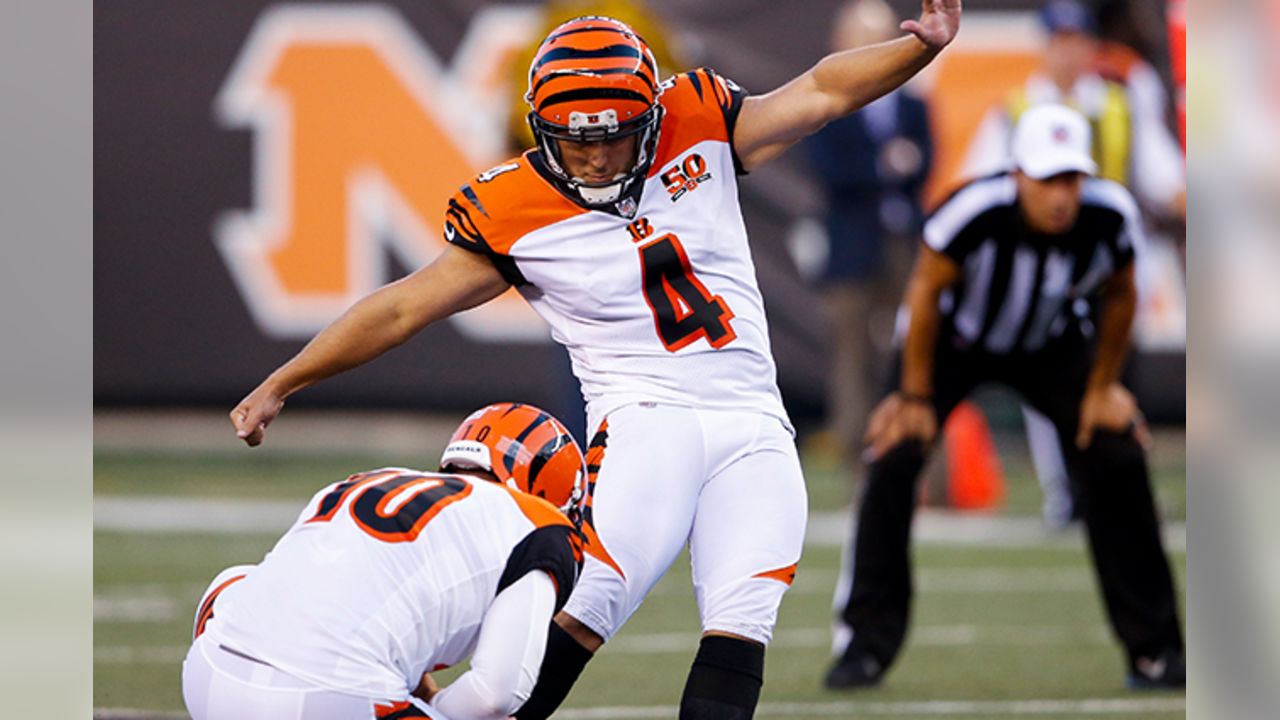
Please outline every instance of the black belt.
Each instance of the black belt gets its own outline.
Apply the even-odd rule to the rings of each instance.
[[[219,643],[218,647],[222,650],[228,653],[255,663],[270,667],[275,667],[266,662],[239,651],[233,649]]]

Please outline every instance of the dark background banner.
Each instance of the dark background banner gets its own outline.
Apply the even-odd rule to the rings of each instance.
[[[211,404],[229,407],[271,370],[299,350],[314,330],[285,332],[256,316],[216,239],[220,217],[260,210],[262,187],[254,187],[264,145],[256,128],[219,119],[219,94],[272,3],[132,0],[94,4],[94,396],[97,405]],[[460,409],[499,399],[518,399],[558,409],[574,387],[563,351],[545,339],[487,340],[445,321],[374,362],[302,393],[290,403],[370,405]],[[826,349],[816,292],[800,278],[785,241],[796,217],[818,213],[820,205],[796,152],[742,180],[742,196],[761,287],[765,296],[783,391],[792,410],[805,417],[819,412],[823,403]],[[802,7],[768,0],[665,0],[648,3],[671,33],[687,66],[710,65],[755,92],[771,89],[804,70],[824,53],[836,0],[807,0]],[[325,10],[365,8],[400,19],[414,42],[456,73],[459,54],[487,9],[529,9],[537,4],[452,1],[370,4],[309,3],[305,8]],[[413,253],[393,252],[395,238],[379,245],[386,281],[413,269],[431,253],[422,245]],[[446,123],[483,111],[460,104],[445,108]],[[966,10],[1025,8],[1032,3],[969,3]],[[426,232],[437,230],[442,204],[420,217]],[[908,13],[912,3],[894,3]]]
[[[253,206],[253,132],[220,126],[214,112],[215,99],[267,2],[136,1],[95,3],[94,84],[94,211],[95,215],[94,352],[95,401],[99,404],[233,403],[268,372],[299,349],[303,340],[272,339],[258,327],[213,241],[213,226],[220,213]],[[519,398],[548,405],[564,391],[561,351],[549,342],[489,343],[464,338],[452,324],[440,323],[385,357],[297,396],[296,402],[462,407],[493,398]],[[815,52],[796,42],[765,42],[772,28],[787,24],[795,37],[825,37],[824,25],[834,2],[814,2],[806,13],[785,12],[774,2],[671,2],[660,7],[670,23],[703,38],[707,62],[754,88],[778,82],[812,62]],[[764,173],[748,181],[750,222],[761,280],[767,294],[782,374],[797,395],[814,402],[820,392],[805,379],[821,378],[812,303],[780,245],[788,216],[785,198],[771,198]],[[391,2],[421,41],[447,63],[483,2]],[[392,259],[391,276],[411,270]]]

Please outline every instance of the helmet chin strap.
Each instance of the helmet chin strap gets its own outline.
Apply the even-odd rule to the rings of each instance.
[[[605,206],[622,201],[625,194],[638,183],[642,185],[657,145],[661,121],[664,114],[662,105],[655,105],[653,117],[638,132],[635,160],[629,171],[616,174],[610,183],[595,186],[567,172],[557,144],[558,139],[569,139],[548,134],[541,129],[535,113],[529,113],[529,123],[542,154],[543,160],[561,185],[561,190],[567,194],[577,194],[575,199],[589,206]],[[629,210],[619,208],[621,213],[629,215],[636,209],[633,201]]]
[[[620,178],[617,182],[601,187],[589,187],[578,182],[574,187],[585,202],[595,205],[601,205],[615,202],[621,196],[624,182]]]

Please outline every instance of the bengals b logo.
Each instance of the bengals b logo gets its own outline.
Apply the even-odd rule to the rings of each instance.
[[[309,337],[366,294],[390,280],[385,260],[389,252],[411,269],[427,264],[443,247],[443,214],[451,193],[502,155],[504,110],[494,98],[505,98],[503,61],[537,29],[529,8],[492,8],[478,15],[449,72],[395,11],[382,5],[275,6],[260,17],[215,102],[216,115],[224,125],[254,131],[253,209],[226,213],[215,225],[215,241],[258,326],[276,338]],[[471,336],[507,339],[546,337],[545,326],[512,292],[493,302],[454,319]]]

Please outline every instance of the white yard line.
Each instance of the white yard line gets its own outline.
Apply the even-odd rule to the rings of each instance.
[[[153,496],[125,496],[101,495],[94,498],[94,529],[101,531],[144,533],[170,532],[247,533],[280,533],[289,527],[301,509],[301,503],[291,500],[248,500]],[[923,509],[914,519],[913,534],[916,543],[1013,548],[1083,548],[1083,532],[1077,527],[1061,531],[1047,530],[1038,518],[1006,517]],[[811,513],[806,536],[806,545],[824,547],[840,547],[850,534],[851,516],[843,510]],[[1167,549],[1185,551],[1186,532],[1184,523],[1165,523],[1165,541]]]
[[[1102,625],[1068,626],[977,625],[959,624],[955,625],[923,625],[912,629],[909,641],[913,646],[930,647],[975,646],[1060,646],[1064,644],[1106,645],[1110,643],[1109,631]],[[652,633],[624,633],[607,644],[607,652],[616,655],[692,654],[697,649],[698,635],[696,631]],[[94,647],[94,662],[108,664],[163,664],[179,662],[186,655],[187,645],[142,646],[105,645]],[[777,631],[771,647],[782,649],[827,648],[832,641],[828,628],[796,628]]]
[[[1089,567],[1062,567],[1058,568],[993,566],[954,568],[926,567],[915,569],[915,587],[922,593],[963,595],[976,594],[1031,594],[1092,593],[1097,591],[1096,583]],[[807,566],[803,562],[788,595],[831,595],[838,578],[837,568]],[[687,583],[664,582],[654,588],[648,597],[685,597],[690,591]]]
[[[923,625],[912,629],[908,642],[913,646],[934,647],[985,645],[1026,646],[1077,644],[1105,645],[1111,641],[1108,630],[1102,625],[1076,626],[960,625]],[[630,634],[624,632],[608,644],[607,648],[613,654],[646,654],[691,653],[697,648],[697,632],[677,632]],[[831,643],[831,629],[825,628],[796,628],[779,630],[770,645],[775,648],[800,649],[829,647]]]
[[[178,599],[166,594],[139,594],[101,595],[95,594],[93,601],[93,617],[95,622],[161,623],[168,622],[187,612],[187,608],[181,607]],[[194,615],[194,607],[189,612]]]
[[[1118,716],[1185,712],[1186,700],[1182,697],[1134,698],[1037,699],[992,701],[949,700],[880,702],[856,701],[761,703],[756,715],[763,718],[786,717],[831,717],[896,716],[972,717],[1063,715],[1080,716]],[[607,706],[591,708],[567,708],[557,712],[556,717],[565,720],[646,720],[652,718],[673,718],[679,713],[675,705],[647,705],[643,706]],[[127,709],[95,709],[94,718],[98,720],[185,720],[187,715]]]
[[[93,720],[191,720],[187,714],[172,713],[126,708],[93,708]]]
[[[97,496],[94,500],[94,530],[137,533],[281,533],[288,529],[301,511],[303,504],[295,500],[258,500],[194,498],[161,496]]]
[[[947,568],[926,567],[916,571],[915,586],[921,593],[974,594],[1026,594],[1080,592],[1096,592],[1097,588],[1092,571],[1086,567],[1043,568],[1039,567],[993,567]]]
[[[114,665],[129,665],[150,664],[167,665],[181,663],[187,654],[188,646],[169,645],[161,646],[142,646],[112,645],[112,646],[96,646],[93,651],[95,663]]]
[[[1157,712],[1185,712],[1186,702],[1183,697],[1172,698],[1098,698],[1071,700],[1047,700],[971,701],[955,700],[883,702],[861,702],[857,701],[825,702],[761,703],[756,714],[762,718],[783,717],[938,716],[969,716],[974,717],[1060,715],[1133,715]],[[559,711],[555,717],[566,720],[634,720],[675,717],[679,709],[674,706],[616,706],[584,709],[567,709]]]
[[[1095,584],[1087,568],[1006,568],[1002,567],[940,568],[927,567],[916,571],[916,586],[922,593],[954,595],[1096,593]],[[96,622],[163,623],[194,612],[194,603],[206,586],[195,583],[177,583],[170,585],[159,583],[113,583],[96,586],[93,601],[93,617]],[[812,568],[802,572],[788,594],[831,596],[837,577],[836,571],[824,568]],[[688,583],[664,582],[651,593],[651,597],[686,597],[690,591]]]

